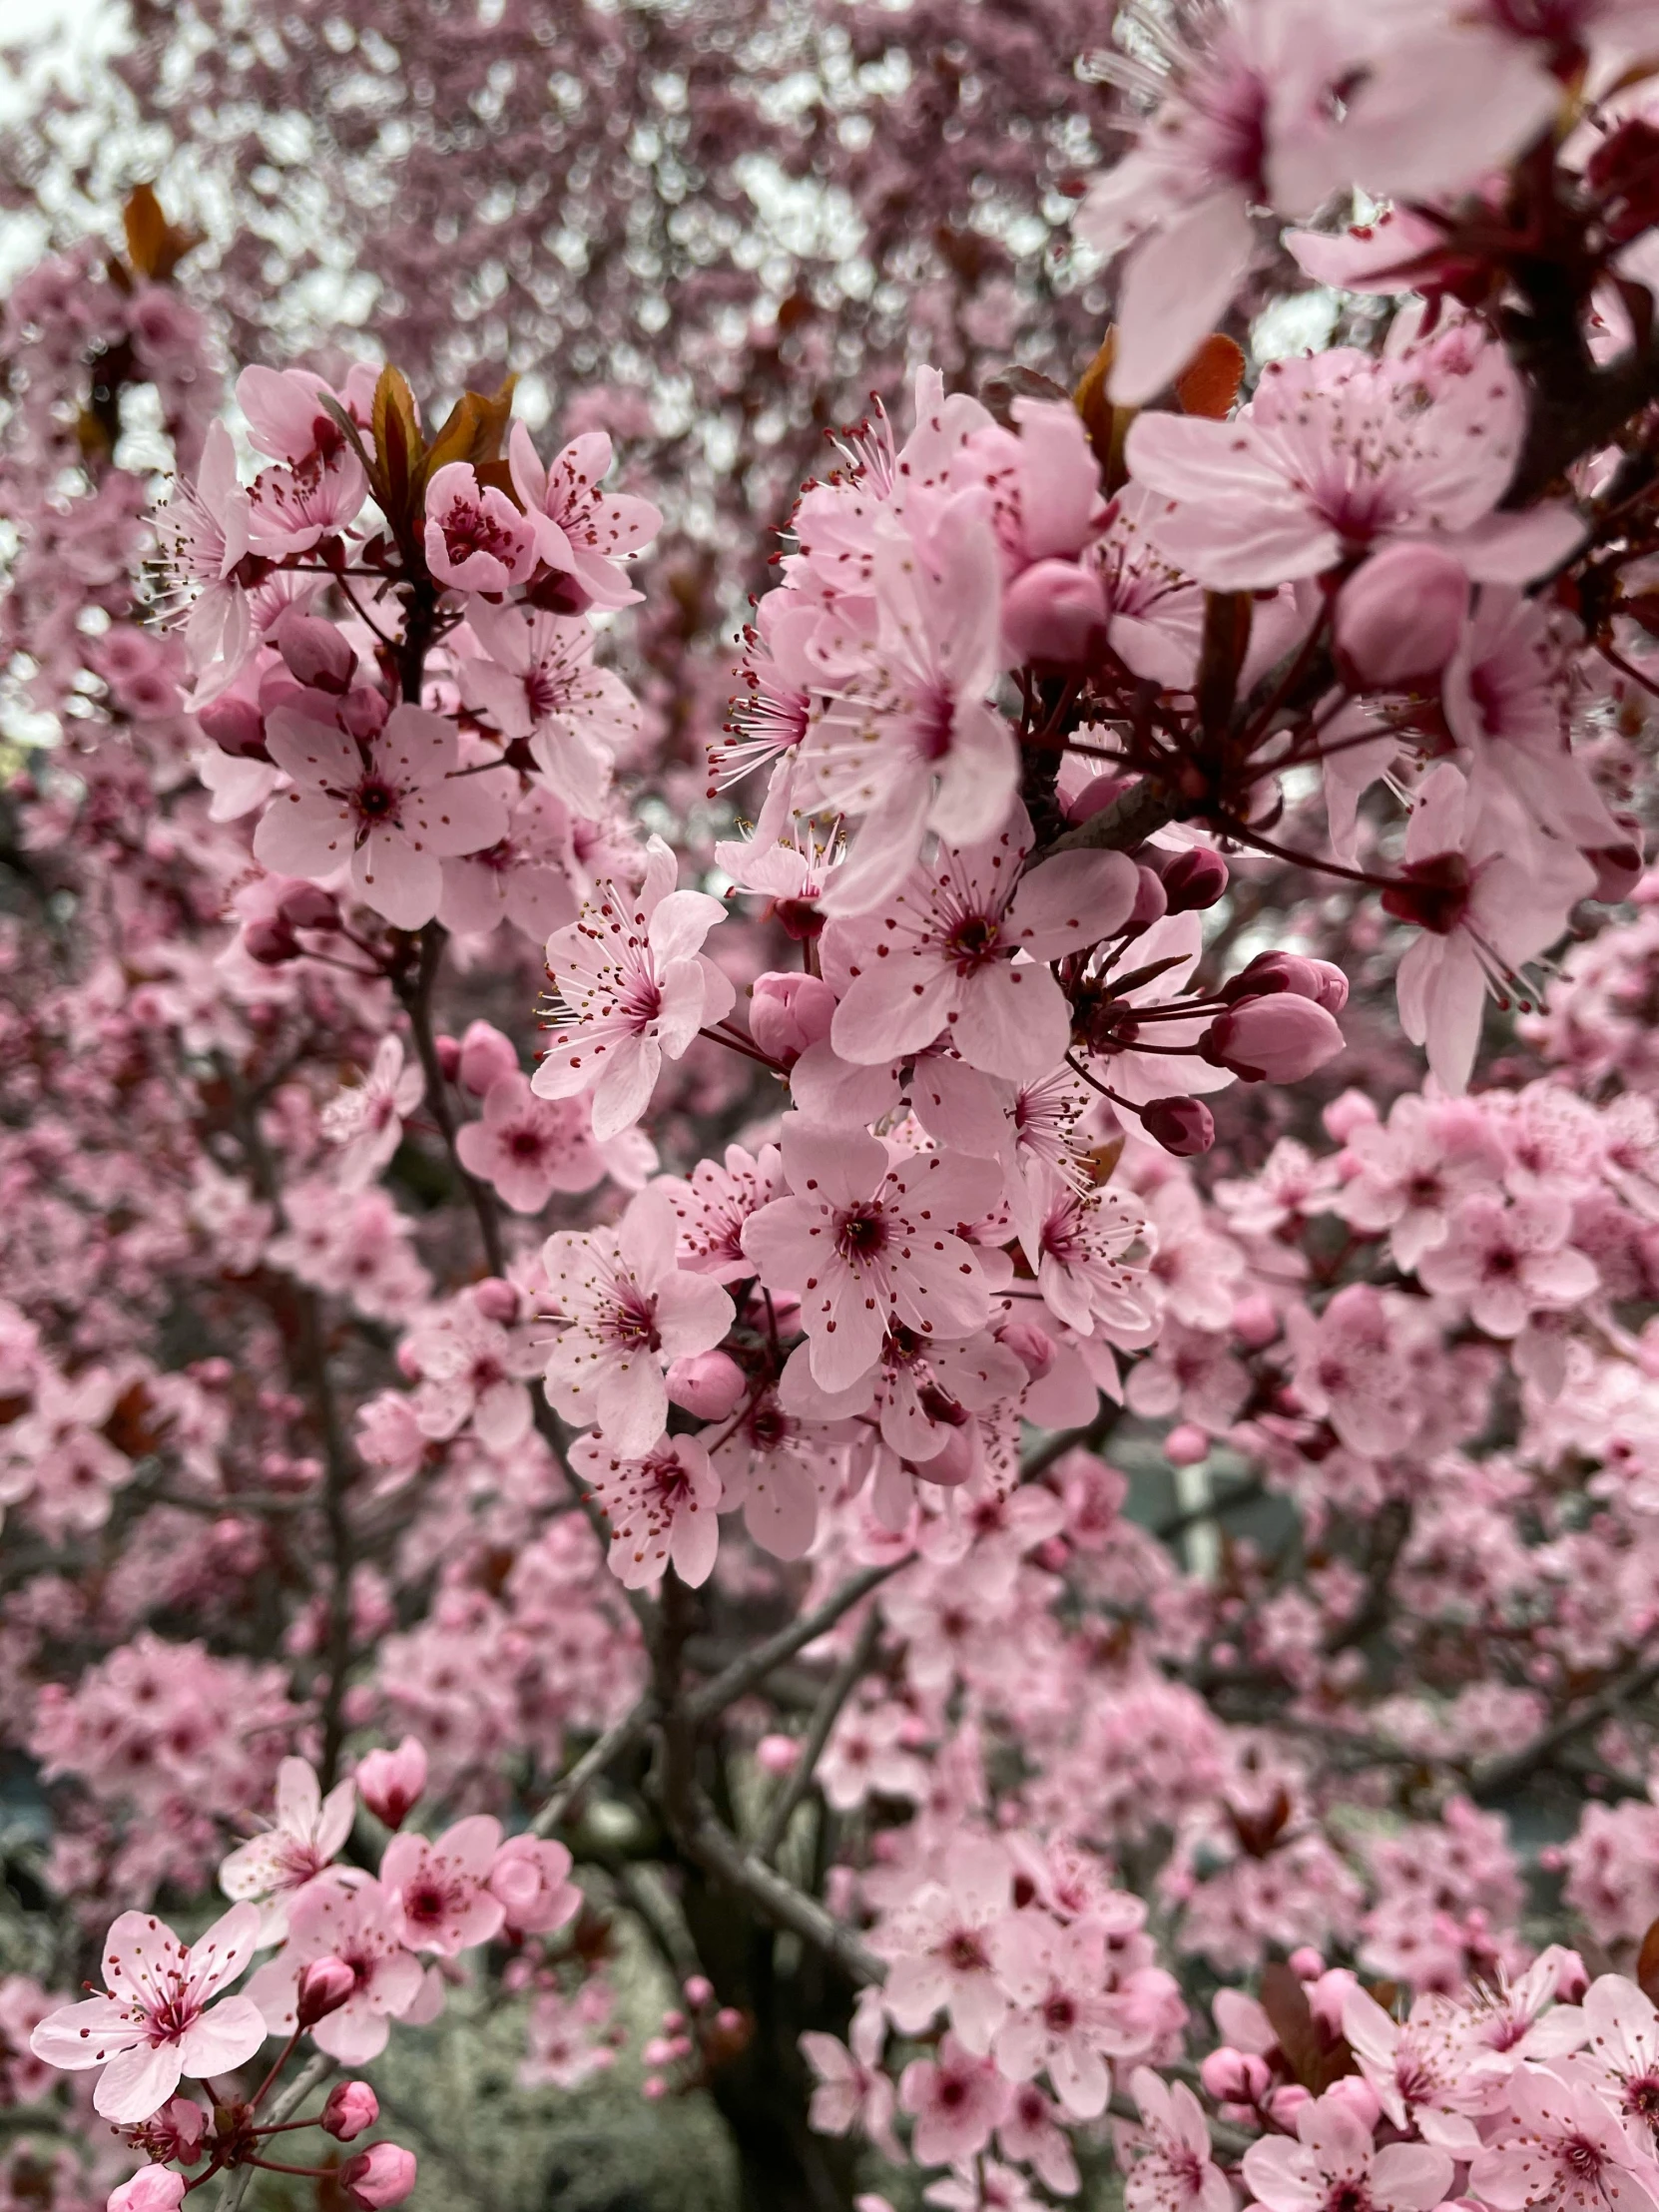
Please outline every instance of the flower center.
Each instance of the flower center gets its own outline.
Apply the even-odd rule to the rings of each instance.
[[[852,1208],[837,1217],[835,1234],[836,1250],[841,1259],[854,1263],[878,1256],[886,1246],[888,1230],[882,1207],[872,1199]]]

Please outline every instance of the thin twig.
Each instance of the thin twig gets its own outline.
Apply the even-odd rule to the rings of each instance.
[[[816,1768],[833,1727],[850,1694],[870,1664],[879,1637],[881,1622],[878,1610],[872,1607],[864,1618],[851,1650],[828,1683],[813,1714],[796,1767],[781,1786],[767,1814],[756,1848],[759,1857],[769,1865],[774,1864],[794,1815],[812,1787]]]
[[[336,2060],[318,2051],[272,2107],[272,2120],[280,2122],[290,2118],[307,2096],[335,2070]],[[219,2212],[238,2212],[252,2180],[255,2169],[244,2163],[233,2169],[221,2198]]]
[[[566,1819],[592,1782],[644,1736],[656,1712],[655,1700],[649,1694],[639,1700],[627,1715],[607,1731],[580,1757],[547,1798],[530,1825],[529,1833],[538,1838],[547,1838]]]
[[[759,1684],[771,1670],[830,1629],[843,1615],[908,1562],[908,1557],[863,1569],[808,1615],[802,1617],[745,1655],[685,1700],[685,1710],[694,1725],[702,1725]]]
[[[719,1880],[748,1899],[765,1920],[800,1936],[860,1986],[881,1984],[886,1968],[835,1917],[752,1854],[725,1828],[699,1793],[694,1818],[679,1838],[689,1855]]]

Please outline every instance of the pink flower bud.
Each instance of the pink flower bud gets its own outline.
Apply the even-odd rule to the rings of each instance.
[[[389,2142],[380,2142],[345,2162],[338,2171],[338,2182],[354,2203],[366,2212],[380,2212],[382,2208],[402,2202],[411,2192],[416,2179],[417,2163],[413,2152]]]
[[[1163,917],[1168,910],[1168,899],[1162,879],[1153,867],[1141,863],[1137,869],[1137,888],[1135,900],[1123,927],[1144,928]]]
[[[753,987],[749,1015],[750,1034],[764,1052],[789,1067],[810,1046],[828,1036],[837,1001],[833,988],[821,978],[803,973],[770,971],[758,977]]]
[[[747,2026],[746,2016],[737,2008],[728,2006],[720,2009],[716,2015],[714,2026],[722,2035],[730,2037],[743,2034]]]
[[[1247,998],[1216,1019],[1199,1042],[1200,1055],[1213,1065],[1224,1067],[1244,1081],[1296,1082],[1304,1078],[1344,1049],[1345,1039],[1332,1013],[1311,999],[1283,991],[1267,997]]]
[[[1382,2115],[1382,2107],[1376,2091],[1362,2074],[1354,2074],[1340,2078],[1332,2084],[1326,2094],[1334,2102],[1353,2114],[1368,2134],[1375,2130]]]
[[[441,1073],[447,1081],[455,1081],[459,1072],[461,1047],[458,1040],[449,1035],[440,1033],[434,1039],[435,1052]]]
[[[667,2084],[660,2076],[653,2074],[647,2076],[641,2083],[641,2096],[650,2101],[659,2101],[664,2098],[667,2092]]]
[[[389,1828],[397,1829],[426,1788],[427,1760],[423,1747],[413,1736],[406,1736],[395,1750],[376,1750],[366,1755],[354,1772],[359,1799]]]
[[[1615,845],[1585,850],[1585,856],[1596,871],[1591,895],[1602,903],[1619,903],[1628,898],[1642,875],[1644,866],[1642,846],[1638,834]]]
[[[763,1772],[779,1778],[793,1771],[800,1759],[800,1746],[794,1738],[776,1734],[769,1734],[761,1739],[756,1748],[756,1759]]]
[[[1201,2061],[1200,2076],[1206,2092],[1216,2101],[1247,2106],[1254,2106],[1271,2088],[1273,2075],[1265,2060],[1254,2053],[1247,2053],[1223,2044]]]
[[[700,2009],[711,2001],[715,1993],[713,1984],[704,1974],[693,1974],[687,1978],[683,1985],[684,1993],[688,2003],[695,2009]]]
[[[1346,1144],[1358,1128],[1377,1125],[1378,1117],[1374,1104],[1365,1093],[1350,1088],[1324,1108],[1322,1119],[1326,1130],[1337,1142]]]
[[[1438,675],[1457,647],[1468,602],[1468,578],[1461,564],[1448,553],[1428,545],[1398,543],[1368,559],[1341,587],[1335,613],[1335,638],[1340,659],[1363,686],[1397,690]]]
[[[1300,2083],[1287,2083],[1274,2090],[1268,2098],[1265,2107],[1277,2124],[1293,2135],[1296,2131],[1297,2117],[1302,2108],[1312,2100],[1310,2091]]]
[[[1168,911],[1172,913],[1206,909],[1215,904],[1227,890],[1229,879],[1228,865],[1222,855],[1206,847],[1198,846],[1167,854],[1149,848],[1147,856],[1150,863],[1159,867],[1165,889]]]
[[[667,1371],[666,1385],[669,1398],[674,1403],[706,1420],[722,1420],[740,1404],[748,1387],[744,1372],[729,1355],[718,1349],[674,1361]]]
[[[253,920],[244,932],[243,943],[250,957],[261,965],[276,966],[301,956],[301,949],[286,923],[277,914]]]
[[[671,2008],[664,2011],[662,2018],[662,2029],[665,2037],[672,2037],[684,2029],[687,2020],[684,2012],[677,2008]]]
[[[518,1320],[521,1306],[520,1294],[513,1284],[499,1277],[488,1277],[474,1285],[472,1295],[475,1306],[484,1319],[509,1327]]]
[[[299,2027],[307,2029],[340,2008],[354,1993],[357,1983],[353,1968],[336,1954],[325,1954],[305,1964],[300,1973],[297,1986],[295,2018]]]
[[[1327,1969],[1323,1955],[1311,1945],[1303,1945],[1293,1950],[1289,1955],[1287,1962],[1294,1973],[1305,1982],[1317,1980]]]
[[[1344,972],[1330,963],[1279,949],[1257,955],[1243,970],[1224,985],[1220,995],[1231,1004],[1248,997],[1261,997],[1287,992],[1313,1000],[1335,1014],[1347,1003],[1349,984]]]
[[[107,2212],[175,2212],[183,2200],[186,2186],[184,2176],[172,2168],[158,2164],[148,2164],[129,2180],[112,2191],[107,2200]]]
[[[334,2085],[326,2100],[319,2123],[325,2132],[341,2141],[349,2141],[375,2123],[379,2110],[376,2094],[365,2081],[347,2080]]]
[[[1215,1140],[1214,1118],[1209,1108],[1200,1100],[1182,1095],[1153,1100],[1140,1109],[1140,1117],[1147,1134],[1174,1156],[1183,1158],[1197,1156],[1211,1149]]]
[[[1232,1325],[1234,1333],[1247,1349],[1260,1350],[1273,1342],[1279,1333],[1279,1320],[1271,1301],[1265,1293],[1256,1292],[1238,1301],[1233,1310]]]
[[[289,672],[303,686],[339,697],[349,691],[357,666],[356,654],[331,622],[290,610],[276,627],[275,641]]]
[[[1055,1343],[1045,1332],[1030,1323],[1014,1320],[1004,1325],[997,1333],[997,1340],[1021,1362],[1030,1380],[1038,1381],[1052,1369],[1055,1356]]]
[[[277,908],[278,916],[290,930],[305,929],[326,932],[336,931],[342,926],[339,905],[333,894],[320,886],[308,883],[299,883],[283,894]]]
[[[198,710],[197,719],[204,733],[221,751],[234,758],[268,760],[265,723],[259,708],[252,701],[228,695]]]
[[[1567,2004],[1576,2004],[1589,1986],[1589,1975],[1580,1954],[1576,1950],[1560,1946],[1556,1960],[1555,1995],[1558,2001]]]
[[[481,1099],[499,1078],[520,1072],[516,1050],[508,1038],[486,1021],[476,1020],[470,1024],[461,1040],[457,1073],[461,1086]]]
[[[1025,570],[1004,592],[1002,611],[1004,637],[1017,659],[1049,667],[1072,668],[1082,666],[1097,654],[1107,641],[1107,612],[1099,578],[1066,561],[1045,558]]]
[[[656,2037],[648,2040],[644,2045],[641,2052],[642,2063],[654,2067],[666,2066],[672,2062],[675,2054],[671,2040],[667,2037]]]
[[[1178,1466],[1199,1464],[1209,1456],[1211,1446],[1208,1434],[1194,1423],[1182,1422],[1171,1428],[1164,1440],[1164,1453],[1170,1464]]]

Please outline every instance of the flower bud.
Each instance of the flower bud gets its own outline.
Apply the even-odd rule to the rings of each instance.
[[[1200,1100],[1181,1095],[1153,1100],[1139,1110],[1145,1132],[1167,1151],[1179,1158],[1194,1157],[1208,1151],[1215,1142],[1215,1123],[1210,1109]]]
[[[1315,1981],[1326,1972],[1326,1962],[1321,1952],[1312,1945],[1302,1945],[1293,1950],[1289,1955],[1287,1962],[1292,1972],[1303,1982]]]
[[[1201,1464],[1209,1456],[1211,1447],[1210,1438],[1206,1431],[1195,1423],[1181,1422],[1171,1428],[1164,1440],[1164,1455],[1171,1465],[1178,1466]]]
[[[334,2085],[326,2100],[319,2122],[324,2131],[341,2141],[349,2141],[375,2123],[379,2110],[376,2094],[365,2081],[347,2080]]]
[[[1076,668],[1087,664],[1106,645],[1107,615],[1100,580],[1071,562],[1046,558],[1029,567],[1005,590],[1002,607],[1003,634],[1014,656],[1022,661],[1053,668]]]
[[[666,1375],[667,1394],[672,1402],[706,1420],[721,1420],[735,1410],[747,1391],[747,1379],[738,1364],[726,1353],[717,1349],[698,1355],[680,1358],[671,1364]]]
[[[380,2142],[345,2162],[338,2171],[339,2184],[354,2203],[366,2212],[380,2212],[382,2208],[402,2202],[410,2193],[415,2183],[417,2163],[413,2153],[390,2142]]]
[[[1220,996],[1230,1004],[1244,998],[1289,992],[1312,1000],[1336,1014],[1346,1005],[1349,987],[1346,975],[1331,963],[1279,949],[1257,955],[1246,967],[1223,986]]]
[[[697,1973],[687,1978],[683,1985],[683,1990],[688,2003],[695,2009],[700,2009],[711,2001],[715,1993],[714,1986],[707,1976]]]
[[[1279,1320],[1271,1301],[1264,1292],[1256,1292],[1238,1301],[1234,1307],[1231,1325],[1234,1333],[1246,1349],[1263,1350],[1279,1335]]]
[[[339,630],[330,622],[291,609],[277,625],[274,637],[286,667],[299,684],[339,697],[348,692],[357,666],[357,657]]]
[[[459,1072],[461,1048],[459,1041],[444,1032],[434,1036],[434,1048],[440,1071],[446,1081],[456,1081]]]
[[[339,905],[332,893],[315,884],[299,883],[284,894],[278,904],[277,914],[290,930],[305,929],[327,932],[335,931],[342,925]]]
[[[483,1318],[503,1326],[511,1326],[520,1316],[521,1296],[513,1284],[499,1277],[488,1277],[473,1286],[472,1295],[475,1306]]]
[[[1357,2073],[1342,2077],[1332,2083],[1326,2093],[1332,2102],[1354,2115],[1368,2135],[1375,2130],[1382,2115],[1382,2107],[1376,2091],[1364,2076]]]
[[[1583,1995],[1589,1984],[1589,1977],[1579,1951],[1562,1946],[1550,1946],[1556,1951],[1555,1994],[1557,2001],[1566,2004],[1576,2004]]]
[[[1224,1067],[1244,1081],[1294,1082],[1303,1079],[1344,1049],[1344,1036],[1332,1013],[1314,1000],[1287,992],[1245,999],[1215,1020],[1199,1041],[1199,1054],[1213,1065]]]
[[[1298,2114],[1312,2099],[1312,2092],[1300,2083],[1286,2083],[1275,2089],[1268,2098],[1265,2108],[1277,2124],[1290,2134],[1295,2134]]]
[[[799,1762],[802,1747],[795,1739],[778,1734],[769,1734],[760,1740],[756,1748],[756,1759],[763,1772],[774,1777],[780,1777],[793,1771]]]
[[[561,1926],[576,1916],[581,1904],[581,1893],[568,1879],[572,1862],[569,1852],[559,1843],[541,1841],[524,1832],[506,1839],[497,1852],[488,1877],[488,1890],[504,1906],[508,1926],[519,1934],[541,1934]]]
[[[482,1019],[471,1022],[461,1039],[457,1071],[460,1085],[476,1097],[483,1098],[495,1082],[504,1076],[519,1073],[517,1050],[507,1036]]]
[[[1134,902],[1123,926],[1127,928],[1145,928],[1163,917],[1168,910],[1168,899],[1162,879],[1154,868],[1143,863],[1137,866],[1137,888]]]
[[[1045,1332],[1030,1323],[1014,1320],[1004,1325],[997,1333],[997,1340],[1020,1361],[1031,1381],[1039,1380],[1052,1369],[1055,1356],[1055,1343]]]
[[[1344,584],[1337,598],[1334,629],[1339,660],[1362,686],[1382,689],[1399,689],[1436,677],[1457,647],[1467,606],[1469,582],[1461,564],[1445,551],[1423,544],[1397,543],[1366,561]]]
[[[300,1973],[297,1987],[295,2017],[300,2029],[307,2029],[340,2008],[354,1993],[357,1983],[353,1968],[336,1954],[325,1954],[305,1964]]]
[[[1149,862],[1159,867],[1164,886],[1168,911],[1172,913],[1207,909],[1217,903],[1228,887],[1229,873],[1227,862],[1220,853],[1202,845],[1167,854],[1148,850]]]
[[[221,751],[234,758],[268,760],[265,721],[258,707],[252,701],[228,695],[205,706],[197,711],[197,720],[204,733]]]
[[[107,2200],[107,2212],[175,2212],[182,2202],[186,2186],[184,2176],[174,2169],[160,2164],[148,2164],[130,2179],[112,2191]]]
[[[789,1067],[806,1049],[828,1036],[837,1000],[833,988],[821,978],[804,973],[770,971],[758,977],[753,987],[749,1016],[750,1034],[764,1052]]]
[[[395,1750],[376,1750],[366,1755],[354,1771],[358,1798],[389,1828],[397,1829],[425,1790],[427,1775],[427,1759],[423,1748],[413,1736],[406,1736]]]
[[[263,965],[276,966],[301,956],[302,949],[278,913],[251,921],[244,932],[243,942],[250,958]]]
[[[1219,2103],[1254,2106],[1272,2087],[1272,2073],[1265,2060],[1254,2053],[1247,2053],[1227,2045],[1222,2045],[1208,2054],[1201,2062],[1200,2075],[1206,2093]]]

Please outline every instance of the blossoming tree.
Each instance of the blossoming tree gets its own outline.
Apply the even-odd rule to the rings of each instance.
[[[34,1967],[0,1980],[6,2201],[151,2212],[300,2183],[372,2209],[423,2187],[376,2068],[480,1991],[518,2005],[526,2085],[569,2092],[628,2052],[647,2098],[706,2097],[733,2133],[744,2207],[1034,2207],[1121,2190],[1131,2212],[1659,2210],[1659,878],[1645,870],[1659,628],[1659,11],[1644,0],[1353,8],[1321,0],[1120,11],[1090,73],[1118,88],[1118,154],[1076,198],[1076,237],[1116,285],[1114,324],[978,383],[926,365],[875,405],[778,523],[772,580],[731,652],[733,706],[686,766],[685,695],[636,688],[662,515],[588,407],[556,438],[515,417],[512,381],[436,404],[368,353],[223,365],[247,318],[191,291],[194,237],[142,186],[122,228],[42,263],[6,305],[4,970],[0,1729],[40,1817],[10,1861]],[[663,2018],[637,2055],[615,1986],[615,1924],[651,1949]]]

